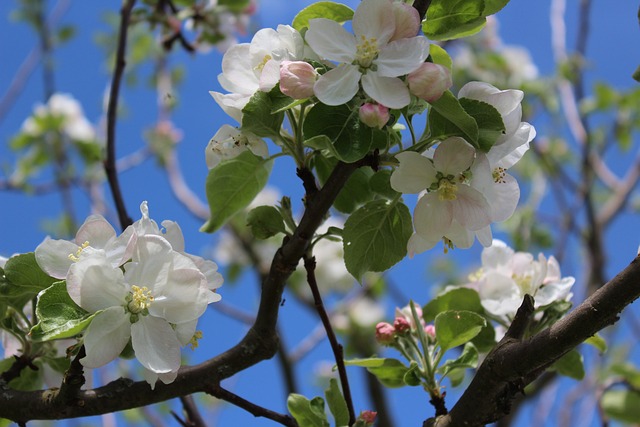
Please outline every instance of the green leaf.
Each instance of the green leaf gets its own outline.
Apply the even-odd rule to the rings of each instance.
[[[632,78],[637,81],[640,82],[640,66],[638,66],[632,75]]]
[[[464,310],[479,313],[485,313],[480,301],[479,295],[475,290],[467,288],[456,288],[438,296],[423,307],[423,318],[428,323],[433,322],[439,313],[450,310]]]
[[[452,60],[448,53],[443,48],[436,44],[430,44],[430,53],[431,59],[433,63],[441,65],[447,68],[451,71],[452,67]]]
[[[36,296],[38,292],[48,287],[58,279],[52,278],[42,271],[36,261],[34,252],[21,254],[11,257],[6,263],[4,269],[4,279],[0,278],[0,298],[5,299],[11,305],[18,309],[22,309],[26,302]]]
[[[318,396],[311,401],[304,396],[293,393],[295,394],[290,394],[287,400],[287,407],[292,416],[294,417],[300,426],[311,427],[330,427],[324,412],[324,400]],[[321,410],[319,409],[320,404],[322,405]]]
[[[373,191],[380,196],[390,200],[396,199],[398,197],[399,193],[392,188],[390,184],[390,179],[392,171],[388,169],[380,169],[371,176],[369,180],[369,185],[372,191]]]
[[[39,361],[33,362],[39,369],[36,370],[27,368],[21,370],[19,375],[7,384],[11,389],[21,391],[32,391],[40,389],[42,386],[42,365]],[[0,373],[5,372],[10,369],[15,361],[16,360],[12,357],[0,361]]]
[[[249,151],[245,151],[236,157],[223,161],[217,166],[210,170],[206,182],[206,191],[211,213],[210,219],[201,227],[201,231],[211,233],[218,229],[231,217],[250,203],[266,184],[271,170],[272,162],[255,155]]]
[[[482,29],[486,23],[484,16],[484,2],[475,0],[471,1],[467,0],[433,0],[428,8],[426,19],[422,26],[425,36],[432,40],[448,40],[468,36],[476,33]]]
[[[476,100],[462,97],[459,101],[462,106],[469,115],[474,118],[479,129],[479,134],[478,143],[480,150],[487,153],[495,143],[499,137],[503,135],[505,128],[501,115],[491,104]]]
[[[432,107],[429,113],[429,124],[431,131],[431,136],[439,139],[443,139],[450,136],[461,136],[468,142],[479,149],[478,141],[479,135],[478,125],[474,118],[467,113],[458,100],[450,91],[446,91],[438,100],[431,104]]]
[[[373,175],[373,171],[369,168],[359,168],[351,175],[339,193],[334,203],[334,207],[340,212],[350,214],[373,197],[369,185],[369,178]],[[324,184],[337,164],[337,160],[333,158],[328,158],[321,155],[314,156],[314,163],[320,182]]]
[[[459,369],[464,370],[477,367],[479,354],[477,349],[471,342],[467,342],[465,345],[461,354],[456,360],[448,360],[443,364],[437,368],[437,372],[441,374],[444,377],[454,370]]]
[[[416,361],[412,361],[409,368],[405,373],[403,377],[403,381],[406,385],[411,386],[417,386],[421,384],[421,379],[419,371],[419,366]]]
[[[349,422],[349,414],[347,404],[338,385],[336,378],[330,378],[329,388],[325,390],[325,395],[328,406],[335,420],[336,426],[348,426]]]
[[[318,102],[309,112],[305,119],[303,127],[305,139],[309,140],[320,135],[327,135],[333,147],[332,153],[340,160],[351,163],[361,159],[371,150],[373,142],[373,132],[371,128],[363,124],[359,119],[357,111],[352,111],[345,105],[334,107],[319,103]]]
[[[555,370],[558,374],[578,380],[582,380],[584,378],[585,374],[582,355],[576,350],[572,350],[563,356],[550,367],[550,370]]]
[[[481,316],[470,311],[459,310],[461,311],[446,311],[437,315],[435,319],[436,339],[443,352],[466,343],[475,337],[486,324],[486,320]]]
[[[78,335],[82,331],[88,326],[98,312],[90,313],[80,307],[72,300],[67,291],[65,281],[60,281],[55,283],[51,286],[43,291],[38,295],[38,301],[36,307],[36,315],[38,319],[38,323],[31,330],[30,335],[34,341],[46,341],[55,339],[68,338]]]
[[[405,386],[404,377],[408,369],[403,363],[396,359],[390,358],[369,358],[367,359],[354,359],[345,361],[345,365],[350,366],[358,366],[366,368],[370,373],[376,376],[381,383],[387,387],[394,388]]]
[[[279,210],[272,206],[259,206],[250,211],[247,217],[247,224],[251,229],[253,235],[258,239],[262,240],[285,232],[285,225],[281,214]]]
[[[591,345],[597,349],[602,354],[606,352],[607,350],[607,344],[604,338],[597,334],[587,338],[584,342],[587,344]]]
[[[326,18],[341,23],[345,22],[352,19],[354,11],[345,5],[328,1],[322,1],[313,4],[301,10],[295,17],[292,23],[293,28],[301,32],[309,26],[309,20],[317,18]]]
[[[619,363],[611,366],[611,372],[615,374],[620,375],[635,389],[640,389],[640,370],[637,369],[637,367],[630,363]]]
[[[601,400],[601,406],[608,417],[621,421],[634,424],[640,420],[640,392],[632,390],[609,389],[603,393]]]
[[[368,203],[354,212],[347,220],[343,232],[344,254],[347,269],[358,281],[366,271],[382,272],[386,270],[401,260],[406,254],[408,241],[413,231],[410,210],[400,201],[390,202],[383,200],[377,200]]]
[[[492,15],[498,12],[506,6],[509,2],[509,0],[484,0],[485,6],[483,13],[484,16],[487,16]]]
[[[270,94],[262,91],[257,91],[242,110],[243,114],[242,121],[242,129],[243,131],[252,133],[260,137],[280,138],[280,130],[284,117],[284,112],[272,113],[273,107],[273,102]]]

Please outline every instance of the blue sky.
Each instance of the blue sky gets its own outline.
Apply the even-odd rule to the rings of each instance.
[[[180,89],[180,105],[173,117],[174,124],[185,134],[178,151],[186,182],[204,201],[204,180],[207,173],[203,153],[206,143],[222,124],[231,123],[208,94],[208,90],[220,90],[216,77],[220,72],[221,55],[214,52],[207,55],[176,54],[170,61],[184,64],[187,69],[186,82]],[[90,121],[96,123],[101,115],[101,98],[109,83],[102,51],[92,43],[96,32],[107,28],[102,19],[103,9],[97,8],[95,2],[72,1],[61,22],[76,25],[76,37],[55,52],[57,91],[70,93],[81,102]],[[600,2],[593,4],[591,33],[588,54],[593,60],[588,64],[587,83],[605,80],[619,88],[629,88],[636,84],[629,76],[638,65],[638,55],[630,54],[631,48],[638,45],[637,5],[632,2]],[[125,201],[131,217],[137,219],[139,202],[148,199],[152,217],[157,220],[170,219],[178,221],[186,235],[188,252],[205,253],[216,238],[197,232],[202,220],[195,218],[172,196],[165,176],[152,160],[121,176]],[[59,194],[31,197],[16,193],[0,192],[0,255],[32,251],[45,235],[40,226],[43,217],[56,217],[61,209]],[[498,14],[500,34],[505,43],[528,47],[541,74],[548,75],[554,70],[549,27],[549,2],[514,1]],[[142,128],[156,121],[156,95],[141,85],[136,88],[124,88],[121,97],[127,107],[127,116],[118,121],[117,150],[119,157],[134,152],[143,146]],[[9,19],[9,13],[17,2],[0,2],[1,32],[4,41],[0,47],[0,96],[5,93],[19,65],[37,42],[30,29]],[[284,399],[276,362],[269,361],[236,376],[227,383],[237,394],[275,410],[284,411]],[[0,167],[7,168],[16,158],[6,145],[43,95],[41,70],[38,66],[11,110],[0,123]],[[637,217],[626,215],[615,223],[607,243],[611,258],[608,273],[613,274],[625,266],[634,254],[640,239]],[[235,344],[244,333],[246,327],[212,312],[204,319],[213,331],[191,360],[202,360]],[[433,258],[425,255],[403,263],[392,275],[404,293],[424,303],[433,291],[427,286],[426,265]],[[404,389],[392,393],[392,408],[399,425],[415,425],[432,413],[425,395],[416,389]],[[285,343],[293,348],[317,325],[317,319],[306,310],[290,302],[282,310]],[[280,23],[290,23],[298,9],[312,2],[308,1],[262,0],[255,27],[275,27]],[[225,301],[249,311],[255,309],[258,299],[255,282],[248,275],[243,282],[220,290]],[[297,369],[303,393],[310,397],[320,394],[311,375],[319,361],[329,358],[328,346],[324,344],[313,350]],[[291,162],[277,160],[270,184],[282,187],[300,209],[301,190],[297,181],[291,179],[294,173]],[[218,426],[272,426],[272,422],[256,419],[240,410],[226,408],[220,412]],[[577,0],[567,0],[568,47],[575,45]],[[88,199],[80,192],[74,192],[78,217],[83,218],[88,212]],[[452,255],[465,260],[479,260],[477,245],[469,251]],[[356,386],[357,410],[368,408],[360,386]],[[580,256],[576,247],[567,269],[576,270]],[[622,173],[631,156],[617,156],[616,163]],[[361,384],[361,372],[352,367],[349,371],[354,384]],[[120,2],[100,2],[100,6],[115,12]],[[354,8],[357,1],[347,1]],[[537,133],[544,133],[544,124]]]

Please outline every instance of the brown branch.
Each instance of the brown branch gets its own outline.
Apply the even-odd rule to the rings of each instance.
[[[127,34],[132,10],[136,0],[128,0],[121,8],[121,17],[114,71],[110,92],[107,113],[107,124],[106,139],[107,151],[104,167],[117,211],[121,228],[124,229],[133,223],[126,210],[119,182],[115,161],[116,157],[115,152],[115,135],[116,121],[119,91],[126,63],[125,59]]]
[[[181,396],[180,400],[183,406],[184,411],[186,415],[186,420],[188,424],[193,427],[205,427],[207,426],[198,409],[192,396],[188,395],[186,396]]]
[[[638,157],[627,173],[623,181],[615,188],[613,193],[600,210],[597,219],[598,224],[603,228],[610,224],[610,223],[622,210],[627,203],[630,197],[632,192],[635,188],[640,180],[640,157]]]
[[[344,354],[342,345],[338,341],[325,308],[320,294],[315,276],[315,268],[316,266],[315,257],[304,257],[304,265],[307,272],[307,280],[312,293],[316,309],[325,329],[331,347],[333,352],[344,396],[347,406],[349,414],[349,425],[353,425],[356,421],[356,417],[347,374],[344,362]]]
[[[86,357],[85,347],[81,346],[77,354],[72,361],[69,368],[65,373],[61,386],[56,398],[62,405],[71,404],[76,399],[81,388],[85,383],[84,371],[79,359]]]
[[[294,418],[288,415],[278,413],[252,403],[226,390],[219,386],[216,386],[209,389],[208,393],[213,396],[226,401],[247,411],[256,417],[263,417],[279,423],[285,426],[294,427],[298,427],[298,424]]]
[[[511,402],[516,394],[520,393],[525,386],[533,381],[558,359],[588,338],[604,328],[615,323],[620,312],[640,296],[640,257],[636,257],[630,265],[571,312],[549,328],[528,339],[520,340],[508,335],[492,350],[478,370],[476,375],[467,389],[448,415],[435,419],[426,420],[425,425],[435,425],[439,427],[460,426],[474,427],[483,425],[496,421],[509,411]]]

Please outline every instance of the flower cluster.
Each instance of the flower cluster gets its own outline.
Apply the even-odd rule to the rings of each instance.
[[[410,151],[401,152],[396,157],[400,164],[391,177],[391,185],[397,191],[404,193],[422,193],[414,212],[414,226],[416,232],[409,241],[408,248],[411,255],[430,249],[443,238],[448,247],[469,248],[476,237],[485,246],[490,246],[492,239],[490,223],[507,220],[516,208],[520,193],[518,182],[506,171],[523,157],[536,132],[527,122],[521,122],[521,103],[523,92],[516,90],[500,90],[486,83],[472,82],[465,85],[459,92],[459,97],[472,99],[491,104],[500,114],[506,130],[486,154],[477,150],[461,137],[450,137],[438,143],[437,149],[422,154]]]
[[[429,340],[433,343],[435,339],[435,328],[433,324],[426,324],[423,319],[422,309],[418,306],[414,307],[420,321],[417,325],[411,312],[411,308],[408,306],[401,309],[396,308],[395,318],[392,324],[385,322],[381,322],[377,324],[375,334],[377,342],[382,345],[387,346],[397,347],[403,350],[413,347],[413,344],[409,345],[404,341],[408,340],[412,340],[419,343],[418,328],[422,329]]]
[[[196,339],[202,334],[196,332],[197,320],[204,312],[208,304],[220,300],[220,295],[214,292],[224,281],[213,262],[185,253],[183,234],[176,222],[162,221],[163,230],[149,217],[147,203],[143,202],[141,206],[142,217],[118,236],[113,228],[101,215],[91,215],[79,229],[74,241],[46,239],[35,251],[36,260],[43,271],[55,278],[66,280],[67,290],[72,300],[87,312],[96,314],[83,335],[86,356],[79,361],[86,367],[97,368],[117,358],[130,341],[136,358],[145,367],[145,378],[153,386],[158,378],[167,384],[175,379],[180,363],[180,347],[188,344],[197,345]]]
[[[494,240],[492,246],[484,249],[482,253],[482,268],[475,274],[471,276],[471,282],[465,286],[476,290],[479,294],[482,306],[488,313],[502,320],[507,324],[512,320],[523,300],[525,293],[534,297],[536,308],[544,307],[559,301],[569,301],[572,296],[570,290],[576,280],[572,277],[562,277],[557,260],[552,256],[547,259],[543,254],[539,254],[536,260],[532,254],[523,252],[516,252],[502,241]]]
[[[91,141],[95,140],[95,132],[93,127],[84,115],[83,109],[78,101],[69,94],[56,93],[51,96],[46,104],[38,104],[34,109],[33,115],[25,120],[22,126],[21,132],[32,137],[40,136],[45,132],[53,127],[73,140],[80,141]]]

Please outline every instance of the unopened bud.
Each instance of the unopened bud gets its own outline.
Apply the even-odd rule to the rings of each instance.
[[[411,330],[411,326],[407,319],[404,317],[396,317],[394,321],[393,326],[397,334],[403,334],[407,333]]]
[[[428,339],[433,342],[434,340],[435,342],[436,332],[435,327],[433,324],[429,324],[424,327],[424,331]]]
[[[420,18],[418,10],[414,7],[404,2],[393,2],[393,7],[395,19],[395,32],[389,41],[393,41],[398,39],[414,37],[417,35],[420,28]]]
[[[374,423],[377,416],[377,412],[368,410],[364,410],[366,411],[362,411],[358,417],[358,421],[362,421],[363,422],[368,426],[373,426]]]
[[[394,342],[395,329],[393,325],[385,322],[381,322],[376,325],[376,331],[375,336],[378,343],[382,345],[389,345]]]
[[[419,68],[409,74],[407,77],[410,92],[416,96],[429,102],[433,102],[439,99],[445,91],[452,86],[452,78],[449,69],[441,65],[428,62],[422,64]]]
[[[280,69],[280,89],[282,93],[294,99],[304,99],[313,96],[313,90],[318,74],[312,65],[303,61],[282,61]]]
[[[366,125],[370,127],[381,129],[384,127],[389,120],[390,116],[389,109],[381,104],[365,103],[360,107],[359,112],[359,117],[362,122]]]

